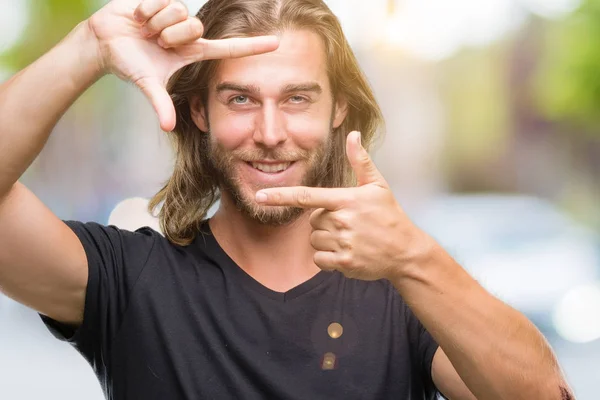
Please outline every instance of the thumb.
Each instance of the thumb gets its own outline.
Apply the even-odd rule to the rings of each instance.
[[[372,183],[387,187],[387,183],[371,159],[368,153],[361,143],[361,132],[354,131],[347,135],[346,153],[349,161],[356,175],[358,186],[361,186]]]
[[[172,100],[164,86],[157,80],[149,78],[144,78],[136,82],[136,84],[150,101],[159,119],[161,129],[166,132],[172,131],[175,127],[176,121],[176,115],[174,106]]]

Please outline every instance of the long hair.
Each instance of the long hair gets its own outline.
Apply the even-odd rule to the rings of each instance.
[[[324,42],[327,59],[327,70],[334,101],[342,96],[348,103],[347,116],[341,125],[332,132],[332,157],[327,169],[333,187],[346,187],[354,184],[355,177],[345,154],[346,137],[349,132],[356,130],[361,132],[363,145],[368,151],[383,122],[382,114],[369,85],[344,34],[337,18],[322,0],[209,0],[196,15],[204,24],[206,39],[218,39],[276,34],[289,30],[307,29],[318,34]],[[155,215],[155,210],[160,207],[158,214],[162,231],[171,242],[181,245],[189,245],[198,233],[202,222],[211,206],[220,198],[218,184],[206,160],[206,155],[210,148],[209,142],[192,120],[190,106],[191,98],[199,96],[204,107],[208,98],[209,84],[219,64],[217,59],[188,65],[175,73],[171,78],[167,87],[175,106],[177,116],[175,129],[170,134],[176,153],[174,172],[164,186],[150,201],[148,210]]]

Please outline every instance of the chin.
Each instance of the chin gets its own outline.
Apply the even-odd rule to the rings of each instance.
[[[262,225],[269,226],[283,226],[291,224],[304,214],[305,210],[300,208],[290,207],[257,206],[250,215],[248,214],[252,219]]]
[[[269,206],[258,204],[255,200],[255,192],[266,187],[260,185],[257,187],[253,185],[242,189],[238,187],[236,191],[237,195],[234,192],[229,194],[237,210],[250,219],[262,225],[269,226],[281,226],[289,224],[298,219],[305,211],[304,209],[293,207]],[[272,184],[267,187],[275,187]]]

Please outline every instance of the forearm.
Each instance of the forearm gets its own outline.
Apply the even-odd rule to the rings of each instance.
[[[434,241],[425,235],[409,261],[392,280],[394,284],[415,314],[440,345],[465,383],[478,399],[564,399],[561,395],[561,387],[567,388],[553,353],[543,336],[527,318],[488,293]]]
[[[79,25],[62,41],[45,55],[0,86],[0,161],[0,196],[6,194],[34,160],[42,149],[55,125],[64,113],[77,98],[102,75],[96,47],[85,22]]]

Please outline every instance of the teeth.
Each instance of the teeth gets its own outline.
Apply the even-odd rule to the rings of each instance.
[[[290,162],[277,164],[264,164],[252,162],[252,166],[260,171],[269,173],[280,172],[288,168],[291,163]]]

